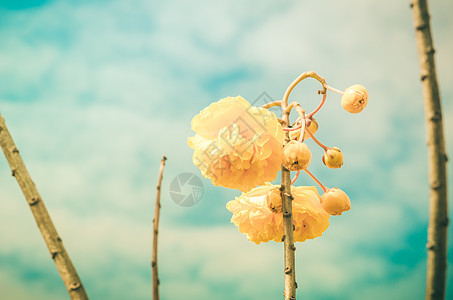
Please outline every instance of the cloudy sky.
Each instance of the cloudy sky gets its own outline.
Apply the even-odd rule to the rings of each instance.
[[[331,218],[331,224],[322,237],[296,246],[298,298],[310,299],[424,299],[426,265],[426,235],[428,216],[427,151],[417,56],[409,1],[206,1],[97,0],[93,1],[0,0],[0,110],[92,299],[149,299],[151,294],[150,260],[155,189],[160,158],[164,153],[168,158],[163,183],[159,264],[162,299],[280,299],[283,289],[283,245],[272,242],[258,246],[248,241],[230,222],[231,215],[224,206],[240,192],[212,186],[192,163],[192,151],[185,142],[191,134],[190,121],[201,109],[223,97],[241,95],[253,103],[264,91],[274,99],[280,99],[289,83],[302,72],[312,70],[325,77],[330,85],[342,89],[357,82],[366,85],[370,94],[370,103],[361,115],[351,115],[341,109],[340,96],[329,92],[325,108],[316,116],[320,126],[317,136],[328,145],[340,147],[345,154],[345,166],[338,170],[325,169],[320,160],[322,152],[310,143],[314,158],[310,168],[325,185],[342,187],[352,199],[352,210],[340,217]],[[0,299],[66,299],[66,292],[30,212],[4,158],[0,158]],[[448,152],[453,154],[453,85],[453,26],[451,1],[432,1],[431,8],[438,74],[443,103]],[[195,206],[186,209],[172,202],[168,189],[172,178],[186,172],[201,176],[204,187],[203,199]],[[292,97],[310,111],[320,100],[316,94],[319,84],[309,78],[294,90]],[[453,297],[453,258],[450,254],[448,294]],[[297,185],[315,185],[308,177],[301,176]]]

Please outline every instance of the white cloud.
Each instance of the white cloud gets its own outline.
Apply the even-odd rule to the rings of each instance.
[[[352,116],[340,110],[339,96],[330,94],[325,109],[319,114],[320,128],[318,136],[329,145],[338,145],[345,152],[347,164],[338,172],[323,169],[319,159],[312,162],[313,168],[328,185],[347,186],[354,195],[352,211],[332,221],[331,226],[321,239],[298,245],[298,276],[302,295],[357,299],[364,295],[374,298],[386,291],[397,298],[423,280],[423,262],[396,279],[396,287],[387,279],[401,268],[381,253],[357,252],[362,248],[395,251],[412,247],[405,239],[409,233],[420,228],[427,217],[427,194],[423,115],[416,54],[410,12],[407,3],[360,2],[279,4],[253,1],[212,3],[207,1],[162,3],[113,1],[108,3],[78,5],[56,2],[37,10],[20,12],[8,17],[11,26],[1,29],[2,43],[0,47],[1,111],[61,234],[91,294],[99,298],[120,298],[133,289],[135,299],[149,297],[150,229],[158,164],[162,153],[168,156],[164,186],[181,171],[197,172],[191,161],[191,151],[186,145],[191,117],[217,97],[240,94],[252,99],[265,90],[278,99],[298,72],[314,69],[339,89],[358,81],[370,88],[371,100],[363,115]],[[224,212],[224,200],[233,194],[213,187],[198,208],[182,209],[171,203],[163,209],[160,260],[163,298],[203,299],[211,297],[228,299],[277,298],[282,292],[282,245],[270,244],[258,247],[251,243],[230,224],[221,226],[190,225],[184,220],[208,214],[216,216]],[[0,221],[8,225],[0,227],[0,255],[17,254],[23,268],[32,263],[43,273],[56,273],[26,205],[4,159],[0,159]],[[449,4],[436,3],[432,8],[447,133],[453,132],[452,107],[447,100],[453,94],[451,86],[451,20],[446,13]],[[8,284],[8,291],[1,291],[1,297],[29,298],[20,270],[8,269],[0,274],[0,282]],[[241,68],[252,74],[239,82],[229,83],[212,91],[206,90],[206,81]],[[315,106],[319,98],[314,92],[319,88],[315,81],[306,81],[294,91],[294,99],[301,99],[307,109]],[[50,296],[38,281],[33,287],[35,298],[60,298],[63,290]],[[207,205],[207,201],[219,201],[218,207]],[[452,154],[452,140],[448,139],[448,151]]]

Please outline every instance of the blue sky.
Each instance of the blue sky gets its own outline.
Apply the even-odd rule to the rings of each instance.
[[[340,96],[330,93],[325,107],[317,116],[320,128],[316,136],[328,145],[340,147],[345,154],[345,165],[339,170],[326,169],[320,161],[322,152],[310,144],[313,154],[312,171],[328,186],[339,186],[351,196],[352,210],[340,217],[331,218],[331,225],[322,237],[297,245],[297,266],[298,296],[307,299],[424,299],[426,229],[428,214],[427,158],[421,90],[411,14],[408,2],[392,1],[192,1],[35,1],[0,1],[0,110],[92,299],[150,299],[150,261],[153,208],[159,161],[163,153],[168,157],[163,183],[160,249],[161,299],[278,299],[282,293],[282,245],[273,242],[258,246],[246,240],[229,221],[231,215],[224,206],[240,192],[213,186],[203,177],[205,192],[200,204],[191,208],[178,207],[170,199],[168,189],[171,179],[183,172],[201,173],[192,163],[192,151],[186,144],[192,117],[212,102],[227,96],[241,95],[252,102],[264,91],[279,100],[290,82],[302,72],[312,70],[325,77],[328,83],[340,89],[356,83],[365,84],[370,94],[370,103],[362,114],[352,115],[340,109]],[[66,292],[25,202],[4,158],[0,158],[0,299],[63,299]],[[447,153],[453,153],[452,131],[453,61],[453,22],[449,16],[453,4],[446,1],[431,1],[432,22],[447,141]],[[318,105],[317,82],[306,80],[294,90],[292,97],[309,110]],[[453,273],[449,268],[448,294],[453,296]],[[302,176],[297,184],[314,185],[309,178]]]

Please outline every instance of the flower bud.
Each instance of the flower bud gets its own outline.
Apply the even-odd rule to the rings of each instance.
[[[364,86],[356,84],[346,89],[343,96],[341,100],[341,104],[343,108],[347,111],[351,113],[358,113],[362,111],[366,106],[368,102],[369,96],[368,92]]]
[[[320,199],[322,205],[325,211],[332,215],[340,215],[344,212],[350,210],[351,206],[350,200],[348,196],[345,192],[338,188],[334,187],[334,188],[327,189]]]
[[[299,171],[308,167],[308,166],[311,161],[312,156],[310,151],[308,147],[305,143],[301,143],[296,141],[291,141],[285,145],[283,149],[282,158],[283,163],[285,167],[292,171]]]
[[[316,133],[319,127],[319,126],[315,118],[312,117],[311,119],[307,119],[306,122],[306,126],[314,136],[315,132]],[[291,140],[298,140],[300,136],[301,132],[301,129],[297,129],[299,130],[290,131],[289,135],[290,135]],[[308,133],[306,129],[304,132],[304,138],[305,140],[311,137],[309,133]],[[300,126],[300,121],[293,126]]]
[[[324,154],[322,158],[323,163],[328,167],[331,168],[340,168],[343,164],[343,155],[340,149],[336,147],[332,147],[327,150]]]
[[[282,211],[282,201],[281,192],[279,188],[276,188],[272,190],[266,195],[266,202],[270,210],[275,213],[281,213]]]

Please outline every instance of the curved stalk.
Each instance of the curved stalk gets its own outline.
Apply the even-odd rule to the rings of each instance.
[[[321,102],[316,109],[307,115],[306,118],[308,119],[312,118],[314,114],[315,114],[321,109],[325,102],[327,95],[327,93],[324,93]]]

